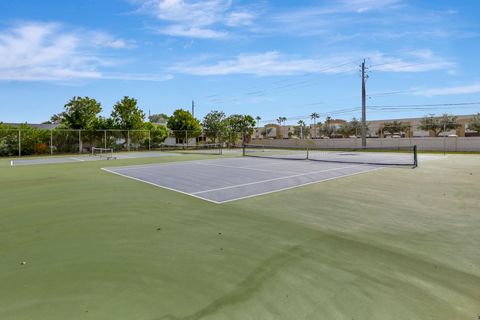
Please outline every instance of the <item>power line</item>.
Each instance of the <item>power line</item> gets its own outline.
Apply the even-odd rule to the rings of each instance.
[[[464,102],[460,103],[453,103],[431,104],[422,104],[400,105],[387,105],[369,106],[369,108],[373,108],[385,110],[390,109],[413,109],[419,107],[440,107],[463,106],[467,106],[480,105],[480,102]]]
[[[221,94],[211,94],[203,97],[213,103],[217,103],[234,102],[246,97],[258,97],[265,96],[270,93],[274,92],[278,90],[289,90],[293,89],[310,87],[320,85],[315,79],[293,80],[288,79],[273,82],[275,85],[269,88],[263,88],[253,87],[246,92],[242,94],[232,97],[227,97],[223,98]],[[357,62],[358,58],[354,60],[348,60],[336,65],[326,66],[317,70],[313,73],[307,74],[299,77],[311,77],[315,75],[346,66]],[[353,70],[346,70],[335,72],[338,73],[350,72]]]

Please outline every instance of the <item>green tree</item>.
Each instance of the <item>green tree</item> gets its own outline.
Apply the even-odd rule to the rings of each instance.
[[[144,128],[145,113],[138,107],[136,99],[125,96],[122,100],[118,101],[113,107],[113,110],[111,114],[111,118],[116,129],[120,129],[126,145],[129,150],[132,144],[134,148],[138,148],[145,140],[145,132],[137,131],[130,132],[130,130],[140,130]]]
[[[304,139],[309,136],[310,132],[310,128],[306,126],[306,123],[302,120],[300,120],[296,123],[299,125],[294,127],[294,135],[302,139]]]
[[[147,121],[144,125],[144,129],[149,131],[150,135],[151,148],[152,147],[157,147],[165,141],[165,140],[168,136],[168,130],[166,126],[153,123]]]
[[[420,122],[419,128],[425,131],[429,131],[433,133],[435,137],[439,137],[440,133],[445,132],[459,128],[461,126],[458,122],[456,116],[445,114],[441,117],[437,117],[432,114],[424,117]]]
[[[338,132],[343,136],[345,137],[358,136],[361,132],[361,126],[362,128],[361,121],[360,121],[354,117],[352,120],[341,125]],[[367,124],[366,129],[367,134],[369,130],[369,129]]]
[[[101,117],[102,116],[98,117],[95,120],[92,124],[92,129],[99,130],[107,130],[115,128],[115,123],[113,119],[114,118],[109,118]]]
[[[0,123],[0,156],[14,156],[18,155],[18,129],[11,126]]]
[[[58,114],[56,114],[52,115],[49,121],[44,122],[44,123],[51,124],[60,124],[62,120],[62,113]]]
[[[168,120],[168,115],[164,114],[165,113],[162,113],[158,114],[151,114],[148,118],[149,122],[153,123],[166,124]]]
[[[389,135],[393,135],[400,134],[401,135],[407,132],[409,128],[409,126],[399,121],[394,121],[388,122],[384,122],[383,126],[382,131],[391,134]]]
[[[49,152],[50,138],[50,130],[39,129],[31,127],[27,124],[21,124],[20,126],[16,127],[0,124],[0,156],[7,156],[18,155],[19,146],[18,138],[20,130],[21,146],[21,155],[45,154]]]
[[[201,135],[201,128],[200,121],[194,117],[193,117],[191,113],[185,110],[181,109],[176,109],[173,114],[167,121],[167,127],[172,130],[176,138],[183,141],[186,137],[190,138],[191,136],[195,138]]]
[[[100,104],[94,99],[87,97],[73,97],[64,107],[64,112],[57,115],[53,115],[51,119],[52,123],[61,123],[64,127],[72,129],[91,129],[95,122],[99,113],[100,113],[102,109]]]
[[[237,141],[241,138],[243,144],[247,139],[254,131],[256,123],[254,118],[249,115],[245,115],[235,114],[230,116],[225,120],[227,124],[227,140],[230,145],[235,145]]]
[[[477,113],[477,114],[473,116],[468,125],[468,129],[474,131],[478,133],[480,133],[480,113]]]
[[[203,122],[203,126],[204,132],[206,137],[210,139],[215,143],[220,138],[225,135],[227,128],[227,124],[225,120],[225,112],[213,110],[204,117]]]
[[[122,100],[117,102],[114,106],[111,115],[114,124],[117,129],[128,130],[135,130],[142,129],[144,124],[145,114],[137,105],[137,101],[136,99],[125,96]]]
[[[356,136],[356,129],[350,122],[346,122],[341,125],[338,131],[338,133],[342,135],[343,137],[347,138],[352,136]]]

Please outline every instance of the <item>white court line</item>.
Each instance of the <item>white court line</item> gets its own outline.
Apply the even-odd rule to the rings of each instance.
[[[383,167],[373,168],[370,170],[363,171],[334,177],[315,181],[309,182],[302,184],[297,185],[283,188],[264,192],[246,196],[222,201],[217,203],[221,204],[255,197],[274,193],[288,190],[313,184],[332,180],[341,179],[341,178],[353,176],[361,174],[369,173],[377,170],[389,168],[390,167],[384,166]]]
[[[151,182],[137,178],[119,173],[114,171],[109,170],[105,168],[101,168],[101,170],[114,174],[127,178],[138,181],[155,186],[161,188],[172,191],[178,192],[185,195],[191,196],[196,198],[217,204],[220,204],[221,202],[216,201],[205,198],[198,196],[179,190],[161,185]]]
[[[202,197],[195,194],[197,193],[190,193],[186,192],[176,189],[168,187],[144,180],[123,174],[105,168],[101,168],[101,170],[124,177],[130,179],[134,180],[155,186],[164,189],[176,192],[212,203],[217,204],[222,204],[239,200],[260,196],[292,189],[326,181],[333,180],[365,173],[388,168],[390,168],[386,166],[374,168],[360,172],[352,173],[326,179],[317,180],[297,185],[269,191],[231,199],[222,201],[217,201]],[[369,168],[368,166],[362,165],[356,165],[355,167],[365,166],[365,168]],[[186,161],[183,163],[190,162],[192,161]],[[261,182],[268,181],[265,180]]]
[[[299,174],[282,177],[263,180],[254,182],[241,184],[232,186],[225,187],[212,189],[208,190],[191,193],[193,195],[204,193],[229,189],[246,186],[264,183],[267,182],[282,180],[292,178],[311,175],[313,174],[340,170],[350,168],[358,167],[362,166],[365,167],[365,165],[356,165],[354,166],[348,166],[340,168],[336,168],[323,170],[314,171],[306,173]]]
[[[240,168],[251,168],[263,166],[267,166],[281,164],[285,164],[285,160],[282,160],[278,162],[266,163],[252,165],[239,167]]]
[[[86,160],[78,158],[72,157],[69,158],[71,159],[82,162],[86,161]]]

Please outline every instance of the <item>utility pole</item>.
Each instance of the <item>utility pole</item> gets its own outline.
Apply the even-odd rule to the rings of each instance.
[[[192,105],[191,109],[192,111],[192,115],[194,118],[194,113],[195,105],[194,100],[192,100]]]
[[[366,84],[366,79],[369,77],[366,75],[365,64],[365,59],[364,59],[361,65],[362,81],[362,112],[361,127],[361,131],[362,147],[366,147],[367,146],[366,139]]]

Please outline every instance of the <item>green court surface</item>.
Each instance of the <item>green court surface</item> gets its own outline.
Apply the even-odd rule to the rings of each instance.
[[[389,168],[219,205],[101,171],[106,161],[10,167],[10,159],[0,159],[0,320],[44,319],[53,320],[98,319],[105,320],[246,319],[409,320],[413,319],[478,320],[480,315],[480,155],[449,155],[443,159],[421,163],[418,168]],[[173,157],[115,160],[114,166],[200,159],[206,156],[183,155]]]

